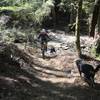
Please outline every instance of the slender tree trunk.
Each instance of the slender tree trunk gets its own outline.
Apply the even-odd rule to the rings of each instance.
[[[76,29],[75,33],[76,37],[76,47],[78,54],[79,58],[81,56],[81,52],[80,43],[80,21],[81,17],[82,7],[83,0],[79,0],[77,12],[76,21]]]
[[[76,21],[74,20],[73,20],[75,16],[74,15],[74,11],[75,13],[74,9],[74,5],[72,3],[71,7],[70,18],[70,24],[72,24]]]
[[[95,3],[93,12],[91,24],[90,29],[90,36],[93,37],[95,36],[95,29],[98,19],[100,7],[100,0],[95,0]]]
[[[56,16],[55,7],[53,7],[52,10],[53,22],[53,26],[55,30],[56,27]]]
[[[96,44],[95,42],[96,46],[95,49],[96,47],[96,53],[99,54],[100,54],[100,9],[99,12],[97,24],[97,34],[95,34]]]
[[[100,36],[100,9],[99,7],[99,12],[97,25],[98,29],[98,32]]]
[[[96,45],[95,46],[96,54],[100,54],[100,0],[95,0],[95,3],[92,17],[90,31],[90,35],[91,37],[95,37],[95,41],[96,39],[95,43]],[[96,31],[96,32],[95,33],[95,31]]]
[[[73,15],[72,10],[73,12],[72,7],[71,5],[71,7],[70,18],[70,24],[74,23],[73,22]]]

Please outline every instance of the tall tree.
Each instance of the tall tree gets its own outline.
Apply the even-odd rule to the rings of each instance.
[[[98,17],[100,20],[99,16],[100,10],[100,0],[95,0],[95,3],[93,12],[91,24],[90,31],[90,36],[93,37],[95,36],[95,29],[96,25],[98,22]]]
[[[78,54],[79,58],[81,56],[81,52],[80,43],[80,22],[82,10],[82,6],[83,0],[79,0],[78,2],[78,6],[76,20],[76,28],[75,32],[76,38],[76,47]]]

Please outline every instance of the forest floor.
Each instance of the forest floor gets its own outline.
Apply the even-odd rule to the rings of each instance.
[[[76,51],[72,49],[67,45],[67,46],[61,43],[61,44],[62,47],[60,49],[59,44],[57,41],[55,45],[54,43],[56,42],[52,43],[50,45],[54,44],[56,47],[57,52],[56,53],[57,55],[53,57],[49,56],[45,59],[42,59],[40,49],[32,48],[28,48],[22,52],[28,53],[27,54],[33,59],[31,59],[33,63],[32,64],[25,62],[20,65],[18,64],[20,63],[10,62],[7,61],[2,58],[0,62],[0,100],[86,100],[100,100],[100,74],[99,72],[97,73],[95,78],[96,86],[95,88],[91,88],[84,82],[83,82],[79,76],[78,70],[77,69],[74,63],[77,58]],[[90,42],[90,39],[86,37],[83,37],[83,40]],[[95,65],[96,62],[92,60],[87,62]],[[67,43],[70,44],[69,42],[71,39],[70,37],[67,37]],[[17,45],[19,49],[22,49],[23,46],[18,44],[19,45]],[[72,44],[75,39],[72,36]],[[72,45],[69,46],[73,47]],[[23,62],[23,59],[22,61],[19,62]]]

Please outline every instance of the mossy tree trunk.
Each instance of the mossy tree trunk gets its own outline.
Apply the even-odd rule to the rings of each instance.
[[[76,47],[78,54],[79,58],[81,56],[81,52],[80,41],[80,22],[82,10],[82,6],[83,0],[79,0],[78,5],[77,13],[76,20],[76,28],[75,32],[76,40]]]

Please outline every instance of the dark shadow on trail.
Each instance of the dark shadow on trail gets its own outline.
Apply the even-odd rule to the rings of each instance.
[[[100,83],[95,83],[95,89],[100,91]]]
[[[15,62],[8,62],[6,61],[2,62],[0,60],[0,100],[86,100],[100,100],[100,84],[97,85],[97,88],[99,89],[93,89],[82,86],[76,86],[73,84],[69,84],[67,83],[62,85],[60,84],[52,83],[48,81],[44,81],[35,77],[36,75],[35,76],[29,72],[26,71],[28,70],[21,69],[20,65]],[[37,74],[36,72],[35,74]],[[34,71],[33,72],[34,74]]]

